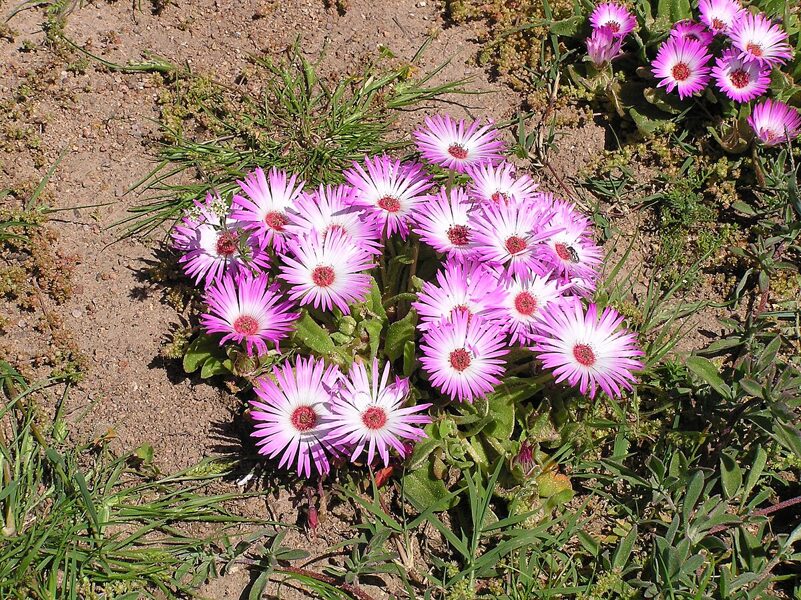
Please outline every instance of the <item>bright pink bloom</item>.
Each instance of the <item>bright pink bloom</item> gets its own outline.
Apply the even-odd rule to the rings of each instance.
[[[777,100],[768,99],[754,107],[752,113],[748,118],[748,122],[761,143],[767,146],[774,146],[786,143],[796,138],[801,131],[801,115],[798,110]]]
[[[347,376],[342,378],[339,393],[335,395],[330,406],[331,416],[326,426],[329,430],[327,440],[333,445],[350,454],[350,462],[356,461],[367,447],[367,463],[372,464],[376,453],[380,456],[385,466],[389,466],[390,458],[389,451],[394,448],[402,458],[406,453],[404,440],[415,442],[427,437],[421,427],[431,422],[431,418],[421,412],[426,410],[431,404],[403,406],[409,395],[409,379],[396,377],[393,382],[389,383],[390,365],[386,364],[382,374],[379,368],[377,359],[373,359],[372,370],[369,377],[364,363],[359,360],[354,362]]]
[[[455,121],[449,115],[437,116],[425,118],[425,127],[414,132],[417,148],[427,161],[458,172],[464,172],[468,166],[476,165],[482,162],[500,162],[503,158],[502,152],[506,144],[497,139],[499,133],[491,123],[482,126],[480,121],[475,121],[468,126],[465,120]]]
[[[241,224],[230,217],[228,205],[217,195],[208,194],[205,203],[197,202],[179,224],[175,226],[172,235],[174,248],[184,253],[178,260],[186,274],[195,280],[196,285],[203,282],[204,287],[208,287],[225,273],[233,275],[243,272],[258,272],[269,265],[269,257],[261,240],[242,228]]]
[[[443,186],[437,195],[429,197],[427,201],[422,205],[414,219],[417,225],[413,230],[422,238],[420,239],[439,252],[456,257],[467,257],[473,254],[475,245],[473,224],[471,216],[473,212],[473,206],[463,189],[458,187],[453,188],[449,193]]]
[[[534,350],[545,368],[553,370],[557,383],[566,379],[571,386],[577,386],[582,393],[594,397],[598,387],[611,397],[620,396],[623,389],[631,390],[636,380],[634,372],[643,369],[643,364],[639,359],[644,353],[638,348],[636,335],[620,328],[624,318],[611,308],[606,308],[599,317],[597,305],[591,304],[585,314],[579,301],[564,305],[563,310],[548,311],[540,327],[541,333],[534,336],[535,342]]]
[[[216,281],[206,292],[205,300],[210,312],[201,316],[201,324],[206,333],[223,333],[220,346],[231,340],[239,344],[245,343],[248,354],[253,355],[254,347],[258,355],[265,354],[268,350],[266,342],[272,342],[278,347],[279,341],[287,337],[292,329],[293,322],[298,318],[299,314],[292,311],[293,305],[289,302],[282,301],[282,296],[276,286],[269,287],[267,274],[255,276],[244,274],[236,279],[227,275]]]
[[[593,28],[597,30],[603,27],[609,27],[611,32],[617,37],[622,38],[629,34],[635,29],[637,24],[634,15],[629,12],[623,5],[612,2],[606,2],[596,6],[590,17],[590,22]]]
[[[609,63],[614,59],[621,55],[623,39],[615,35],[610,25],[607,25],[602,27],[593,29],[591,36],[586,39],[587,53],[592,62],[596,67],[600,68]]]
[[[587,229],[580,223],[572,223],[564,221],[557,226],[562,230],[554,233],[537,246],[536,251],[537,260],[558,275],[563,283],[569,283],[575,279],[585,280],[590,289],[594,289],[594,282],[597,277],[597,269],[601,262],[602,256],[602,250],[587,235]]]
[[[792,58],[793,52],[787,41],[788,35],[784,30],[761,13],[756,15],[746,11],[734,22],[729,35],[734,49],[740,50],[740,57],[744,60],[754,60],[763,66],[771,66],[782,65]]]
[[[538,186],[526,173],[515,178],[515,167],[511,163],[503,162],[496,166],[491,161],[467,167],[466,172],[472,180],[468,187],[468,195],[477,202],[484,203],[511,203],[515,204],[529,202]]]
[[[712,75],[718,88],[725,93],[727,97],[737,102],[747,102],[764,94],[770,85],[771,77],[770,78],[771,68],[763,66],[756,60],[747,61],[738,56],[738,51],[728,48],[717,60],[712,70]]]
[[[694,40],[708,46],[714,40],[714,33],[710,32],[704,25],[690,20],[677,22],[670,31],[670,36],[679,40],[686,39]]]
[[[660,79],[657,87],[665,87],[668,92],[677,91],[681,100],[701,92],[705,88],[709,80],[710,67],[707,65],[712,58],[708,51],[708,47],[698,41],[687,39],[668,38],[660,47],[656,58],[652,64],[653,74]]]
[[[268,178],[260,167],[252,173],[247,175],[243,181],[237,181],[240,187],[247,197],[235,194],[232,201],[232,216],[247,228],[256,231],[259,236],[263,238],[265,243],[280,251],[284,248],[285,227],[289,221],[287,212],[299,197],[303,188],[303,181],[297,182],[297,175],[290,175],[275,168],[271,169]]]
[[[416,163],[402,163],[387,156],[383,155],[365,159],[366,170],[358,163],[354,163],[353,168],[344,172],[345,179],[355,188],[355,198],[358,203],[369,208],[377,214],[388,237],[397,231],[404,240],[408,236],[409,219],[426,197],[426,191],[434,185],[421,166]]]
[[[461,313],[455,313],[451,321],[429,330],[422,340],[420,361],[433,386],[454,400],[471,402],[476,398],[481,398],[491,393],[500,381],[499,377],[504,371],[504,357],[508,351],[503,330],[495,324],[480,317],[474,317]]]
[[[316,308],[329,311],[336,305],[345,315],[350,313],[349,304],[364,301],[371,287],[371,278],[366,272],[372,269],[374,265],[371,255],[365,250],[357,245],[345,234],[339,230],[332,230],[324,238],[314,233],[305,238],[295,238],[288,240],[287,246],[290,253],[282,256],[283,263],[279,277],[291,285],[288,292],[291,300],[299,300],[301,305],[311,304]]]
[[[296,469],[299,476],[311,477],[311,462],[319,474],[327,473],[330,467],[326,453],[334,451],[325,439],[326,434],[325,423],[329,416],[329,404],[341,373],[335,365],[327,367],[322,359],[297,357],[294,370],[288,361],[272,369],[273,379],[265,377],[256,380],[254,388],[259,400],[250,401],[252,408],[251,415],[256,424],[251,436],[258,440],[259,453],[272,458],[281,455],[279,468]]]
[[[727,33],[744,11],[740,3],[736,0],[699,0],[699,4],[700,20],[712,31],[717,34]]]

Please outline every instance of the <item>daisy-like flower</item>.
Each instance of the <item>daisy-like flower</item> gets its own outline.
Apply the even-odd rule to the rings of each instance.
[[[182,220],[181,224],[175,226],[172,235],[174,248],[184,253],[178,260],[187,275],[195,280],[196,284],[204,283],[204,287],[208,287],[226,272],[232,275],[245,271],[258,271],[269,266],[269,257],[261,240],[256,236],[243,229],[239,223],[230,217],[229,208],[219,195],[208,194],[205,203],[195,202],[195,205]]]
[[[355,198],[358,203],[368,207],[378,215],[388,237],[397,231],[404,240],[408,234],[410,216],[420,203],[425,199],[427,191],[433,184],[423,169],[422,165],[415,163],[402,163],[387,156],[383,155],[365,159],[366,170],[360,163],[354,163],[353,168],[344,172],[345,179],[355,188]]]
[[[296,236],[306,236],[313,232],[324,237],[331,231],[340,230],[358,245],[372,253],[377,254],[381,252],[380,238],[382,225],[377,214],[355,203],[355,189],[347,185],[327,186],[320,185],[318,190],[310,194],[302,194],[292,211],[288,213],[289,223],[286,227],[287,232]]]
[[[754,60],[747,61],[740,57],[738,50],[728,49],[718,58],[712,70],[712,75],[718,88],[725,93],[728,98],[737,102],[747,102],[764,94],[769,88],[771,68],[762,65]]]
[[[316,308],[330,311],[334,305],[345,314],[349,314],[349,304],[364,301],[370,289],[370,278],[365,272],[373,268],[371,255],[352,241],[349,237],[339,230],[332,230],[324,238],[313,233],[307,237],[287,240],[289,254],[283,255],[280,278],[290,284],[289,294],[290,300],[299,300],[301,305],[311,304]]]
[[[785,143],[794,139],[801,133],[801,115],[797,109],[791,107],[780,101],[768,99],[754,107],[752,114],[748,118],[748,122],[760,142],[767,146],[774,146]]]
[[[310,477],[312,461],[319,474],[326,474],[330,468],[327,453],[334,450],[327,441],[325,424],[330,414],[329,408],[331,398],[341,374],[336,366],[327,367],[322,359],[297,357],[294,370],[288,361],[272,370],[273,378],[260,378],[256,380],[254,388],[259,400],[251,400],[251,416],[255,423],[255,429],[250,435],[256,439],[260,454],[273,458],[281,454],[279,468],[296,469],[298,474]]]
[[[598,387],[611,397],[620,396],[623,389],[631,390],[636,378],[633,373],[643,368],[643,364],[639,359],[644,353],[638,348],[636,335],[620,327],[624,318],[611,308],[606,308],[599,317],[597,305],[591,304],[585,313],[580,302],[566,304],[562,310],[548,311],[540,327],[541,333],[534,336],[535,342],[534,349],[545,368],[553,370],[557,383],[566,380],[572,386],[577,386],[582,393],[594,397]]]
[[[595,7],[590,17],[590,23],[595,30],[605,27],[609,27],[610,31],[617,37],[622,38],[626,36],[634,30],[636,26],[636,19],[623,5],[612,2],[605,2]]]
[[[476,256],[494,265],[503,267],[509,275],[526,275],[539,264],[535,251],[539,242],[547,238],[548,232],[542,231],[542,226],[547,220],[547,216],[536,210],[534,206],[529,204],[514,205],[508,204],[484,205],[482,213],[476,218]]]
[[[586,39],[587,52],[590,59],[596,67],[600,68],[609,63],[621,54],[623,39],[615,35],[610,25],[607,25],[602,27],[593,29],[591,36]]]
[[[244,274],[236,279],[227,274],[206,291],[205,299],[210,311],[201,318],[202,326],[206,333],[224,333],[219,345],[223,345],[230,340],[246,345],[247,353],[253,355],[254,347],[258,355],[265,354],[268,350],[266,342],[271,342],[278,346],[280,340],[286,338],[299,314],[292,311],[292,304],[281,300],[281,295],[276,286],[269,287],[267,274],[252,276]]]
[[[542,320],[545,313],[564,303],[561,286],[547,274],[540,275],[535,273],[528,277],[511,279],[505,284],[506,295],[502,303],[489,313],[488,318],[497,323],[510,335],[510,344],[518,343],[524,345],[531,343],[537,330],[537,324]]]
[[[454,121],[449,115],[437,116],[425,118],[425,127],[414,132],[417,148],[427,161],[458,172],[464,172],[468,166],[486,162],[499,163],[503,158],[502,154],[505,144],[497,138],[499,133],[491,123],[482,126],[479,120],[467,125],[466,120]]]
[[[453,256],[469,257],[473,252],[475,244],[471,217],[472,207],[464,190],[458,187],[451,189],[450,193],[443,186],[437,195],[431,196],[427,202],[423,204],[415,218],[417,226],[413,229],[423,240],[437,251]]]
[[[757,15],[744,11],[732,26],[729,35],[734,49],[740,50],[740,58],[747,60],[756,60],[760,65],[767,66],[782,65],[792,57],[792,49],[787,41],[788,35],[784,30],[761,13]]]
[[[564,283],[568,283],[575,279],[585,281],[590,290],[595,288],[593,283],[597,277],[597,267],[602,261],[602,250],[588,238],[586,227],[581,223],[572,223],[564,220],[561,224],[561,230],[551,235],[536,247],[536,256],[539,261],[555,272]]]
[[[379,368],[378,360],[373,358],[372,369],[369,378],[364,362],[358,361],[354,362],[347,376],[343,377],[339,391],[330,405],[331,417],[326,427],[330,428],[327,439],[336,447],[352,448],[350,460],[355,462],[367,448],[367,464],[373,463],[376,453],[381,457],[385,466],[389,466],[391,447],[403,457],[406,453],[403,440],[415,442],[427,437],[421,427],[431,422],[431,417],[420,413],[432,405],[426,404],[402,407],[409,394],[409,380],[396,377],[390,384],[390,364],[386,364],[382,374]]]
[[[687,39],[668,38],[659,48],[656,59],[652,62],[652,69],[655,76],[660,79],[657,87],[665,87],[669,93],[676,89],[681,100],[702,91],[706,86],[709,80],[710,67],[707,65],[712,58],[708,51],[708,47],[699,41]]]
[[[515,178],[515,167],[511,163],[503,162],[496,166],[490,162],[486,162],[469,167],[465,170],[472,180],[468,187],[468,195],[478,202],[487,203],[523,203],[531,199],[538,186],[526,173]]]
[[[736,0],[699,0],[699,4],[700,20],[712,31],[716,34],[722,34],[727,33],[744,11],[742,5]]]
[[[691,20],[677,22],[670,31],[670,37],[678,39],[688,39],[698,41],[705,45],[709,45],[714,38],[714,33],[710,32],[703,24],[695,22]]]
[[[288,174],[275,168],[271,169],[268,177],[261,168],[257,168],[242,181],[237,182],[247,197],[234,195],[232,203],[232,216],[247,228],[255,230],[264,240],[269,245],[280,251],[284,249],[285,228],[289,221],[287,212],[302,193],[303,182],[297,182],[297,176]]]
[[[504,370],[504,356],[508,351],[503,330],[497,325],[479,317],[472,317],[463,313],[455,313],[450,321],[429,330],[422,340],[421,345],[422,356],[420,360],[424,370],[429,376],[431,384],[454,400],[471,402],[476,398],[481,398],[492,392]]]
[[[463,313],[470,317],[480,315],[486,315],[501,304],[506,295],[493,273],[478,262],[447,260],[444,269],[439,271],[436,276],[436,282],[425,282],[416,302],[411,305],[417,310],[420,320],[417,328],[424,332],[439,325],[457,313]]]
[[[591,222],[589,218],[578,210],[574,203],[555,196],[549,192],[535,194],[535,202],[541,211],[552,214],[545,228],[553,231],[569,229],[580,230],[584,232],[582,235],[591,236]]]

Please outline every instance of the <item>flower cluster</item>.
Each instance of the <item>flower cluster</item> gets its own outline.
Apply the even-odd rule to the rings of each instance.
[[[746,103],[764,96],[770,87],[772,70],[786,64],[792,57],[792,49],[788,43],[788,33],[762,13],[755,14],[743,8],[737,0],[699,0],[699,21],[688,20],[675,23],[668,37],[661,45],[651,65],[652,72],[658,80],[657,87],[663,87],[669,93],[676,92],[681,100],[703,93],[712,81],[716,88],[734,103]],[[621,54],[624,37],[636,28],[636,19],[624,6],[614,3],[604,3],[597,6],[591,15],[592,35],[586,40],[589,59],[598,67],[602,67]],[[766,99],[754,108],[748,120],[756,136],[763,144],[771,146],[787,142],[801,134],[801,113],[779,100]]]
[[[592,397],[599,389],[612,396],[632,387],[635,372],[642,367],[635,335],[622,327],[622,317],[611,308],[601,309],[587,301],[596,287],[602,251],[594,242],[590,221],[571,203],[539,191],[536,183],[504,159],[504,145],[492,124],[470,123],[436,115],[415,133],[415,141],[425,163],[403,162],[385,155],[366,158],[343,173],[346,184],[306,191],[297,177],[272,168],[267,174],[260,169],[244,178],[229,204],[212,195],[197,203],[172,233],[186,273],[204,286],[207,311],[200,320],[204,333],[220,335],[220,345],[238,343],[249,355],[263,356],[288,338],[304,307],[336,315],[350,315],[355,305],[366,301],[374,284],[371,275],[392,236],[404,243],[425,243],[439,256],[441,267],[432,279],[424,282],[412,306],[418,319],[420,364],[430,387],[448,400],[471,402],[492,393],[505,374],[507,354],[516,346],[538,358],[558,382],[565,381]],[[388,466],[392,449],[403,458],[412,444],[425,436],[421,427],[432,421],[425,413],[431,404],[411,404],[411,379],[391,376],[391,364],[357,356],[347,372],[321,358],[299,356],[273,367],[270,375],[256,378],[252,413],[260,452],[305,475],[328,472],[331,457],[356,461],[365,453],[367,464],[379,459]],[[430,172],[445,168],[449,184],[436,187]],[[634,25],[622,21],[614,31],[626,32]]]

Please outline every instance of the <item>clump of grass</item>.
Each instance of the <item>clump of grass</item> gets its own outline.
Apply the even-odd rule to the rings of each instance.
[[[164,142],[156,168],[137,187],[141,192],[153,193],[149,201],[131,209],[131,217],[121,222],[127,235],[149,233],[165,221],[176,219],[184,209],[211,190],[226,194],[234,189],[236,180],[255,167],[274,167],[291,169],[312,185],[322,182],[336,182],[343,169],[368,154],[378,154],[401,147],[403,143],[391,139],[392,126],[400,112],[417,109],[450,93],[464,93],[465,80],[435,84],[433,80],[445,65],[418,76],[417,65],[427,44],[423,45],[409,62],[396,61],[396,66],[388,68],[369,64],[357,75],[327,79],[320,75],[318,65],[303,57],[299,44],[295,44],[284,59],[276,61],[265,57],[252,57],[252,68],[241,76],[237,87],[226,86],[205,76],[176,71],[167,74],[167,84],[160,97]],[[199,176],[199,183],[177,183],[177,177],[185,173]],[[393,57],[385,52],[385,62]]]

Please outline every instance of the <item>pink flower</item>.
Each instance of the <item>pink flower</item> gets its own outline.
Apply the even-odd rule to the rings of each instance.
[[[563,283],[568,284],[578,279],[583,281],[588,287],[587,291],[594,289],[594,282],[597,277],[597,267],[601,264],[602,250],[587,237],[587,230],[581,222],[575,223],[563,221],[558,225],[552,222],[549,226],[554,227],[558,232],[550,235],[536,248],[536,258],[545,268],[553,270]]]
[[[244,181],[239,181],[238,184],[247,197],[235,194],[232,201],[232,217],[241,222],[246,228],[254,230],[266,243],[280,252],[283,248],[285,227],[289,221],[287,212],[300,196],[303,186],[303,181],[296,183],[297,176],[288,174],[275,168],[270,170],[268,179],[261,168],[257,168],[254,172],[246,176]]]
[[[801,115],[798,110],[776,100],[768,99],[754,107],[752,113],[748,118],[748,122],[760,142],[767,146],[775,146],[795,139],[801,131]]]
[[[449,115],[437,116],[425,118],[425,127],[414,132],[417,148],[427,161],[458,172],[464,172],[468,166],[476,165],[482,162],[500,162],[503,158],[501,152],[504,148],[504,143],[497,139],[498,131],[490,124],[481,126],[480,121],[475,121],[468,125],[465,120],[455,121]]]
[[[767,90],[771,80],[770,76],[771,68],[763,66],[756,60],[747,61],[738,56],[738,51],[727,48],[717,60],[712,70],[712,75],[718,88],[725,93],[727,97],[737,102],[747,102],[764,94]]]
[[[326,474],[330,468],[327,453],[334,451],[325,439],[326,431],[324,425],[330,414],[329,409],[332,394],[341,374],[335,366],[327,367],[322,359],[297,357],[295,369],[287,361],[271,370],[273,378],[260,378],[256,380],[254,388],[259,400],[250,401],[252,408],[251,415],[256,424],[251,436],[258,440],[259,453],[272,458],[281,455],[279,468],[296,468],[298,476],[311,477],[311,463],[319,474]]]
[[[729,36],[733,47],[740,51],[740,58],[747,61],[754,60],[763,66],[770,66],[781,65],[792,58],[792,49],[787,42],[788,35],[781,27],[774,23],[761,13],[756,15],[746,11],[732,25]]]
[[[610,62],[621,54],[622,42],[622,38],[614,34],[611,26],[608,25],[593,29],[591,36],[586,39],[587,52],[589,57],[595,66],[599,68]]]
[[[708,31],[704,25],[690,20],[686,20],[678,22],[674,25],[670,32],[671,37],[679,40],[686,39],[697,41],[707,46],[714,40],[714,33]]]
[[[189,211],[180,224],[175,226],[172,235],[174,248],[184,253],[178,260],[187,275],[195,280],[196,285],[203,282],[204,287],[208,287],[225,273],[233,275],[250,271],[257,272],[269,265],[269,257],[264,248],[263,242],[256,236],[243,229],[240,223],[231,218],[228,205],[217,195],[208,194],[205,203],[195,202],[194,208]]]
[[[433,386],[454,400],[471,402],[476,398],[481,398],[491,393],[500,381],[499,376],[504,372],[504,362],[503,357],[508,351],[502,329],[498,326],[479,317],[470,317],[466,314],[456,312],[450,322],[429,330],[422,340],[421,346],[422,356],[420,361]]]
[[[463,189],[456,187],[449,192],[442,187],[437,195],[429,197],[426,203],[421,206],[419,213],[415,218],[417,225],[413,230],[422,238],[420,239],[439,252],[454,256],[469,257],[475,250],[474,233],[471,215],[473,209]]]
[[[740,3],[736,0],[699,0],[698,6],[700,14],[700,20],[711,30],[716,34],[727,33],[740,16],[744,11]]]
[[[353,168],[344,172],[345,179],[355,188],[356,202],[374,211],[388,237],[397,231],[404,240],[408,236],[409,219],[420,203],[424,201],[428,189],[433,185],[421,165],[414,163],[402,163],[383,154],[381,157],[365,158],[366,171],[359,163],[354,163]]]
[[[288,240],[287,245],[289,253],[282,256],[283,263],[279,277],[290,284],[289,297],[293,300],[299,300],[301,305],[311,304],[316,308],[329,311],[336,305],[345,315],[350,313],[349,304],[364,301],[371,287],[371,279],[366,273],[374,267],[370,253],[355,244],[341,230],[334,230],[324,237],[312,233],[308,238],[296,238]]]
[[[427,434],[419,427],[431,423],[431,418],[421,412],[426,410],[431,404],[403,406],[409,395],[409,379],[395,378],[394,382],[389,383],[390,365],[386,364],[382,374],[379,368],[377,359],[373,359],[370,378],[363,362],[359,361],[354,362],[347,376],[342,379],[341,385],[330,406],[331,415],[326,427],[328,431],[327,440],[333,445],[349,453],[351,462],[356,461],[367,448],[367,463],[372,464],[376,454],[380,456],[385,466],[389,466],[390,459],[389,450],[394,449],[403,457],[406,452],[404,440],[415,442],[425,438]]]
[[[209,312],[201,317],[201,324],[206,333],[223,333],[220,346],[231,340],[239,344],[245,343],[248,354],[252,355],[255,348],[258,355],[265,354],[268,350],[266,342],[271,342],[278,346],[279,341],[287,337],[291,331],[293,322],[299,317],[298,313],[292,312],[292,304],[282,300],[276,285],[268,288],[268,277],[264,274],[256,276],[244,274],[236,279],[227,275],[216,281],[206,292],[205,300],[209,308]]]
[[[625,37],[635,29],[637,23],[635,18],[623,5],[612,2],[606,2],[596,6],[590,17],[590,22],[593,28],[597,30],[604,27],[608,27],[613,34],[619,38]]]
[[[691,39],[668,38],[659,48],[656,59],[652,63],[653,74],[660,79],[657,87],[665,87],[668,92],[677,89],[680,98],[684,99],[700,92],[705,88],[709,80],[710,67],[706,66],[712,58],[708,51],[708,47],[702,43]]]
[[[545,368],[553,370],[557,383],[566,380],[572,386],[577,386],[582,393],[594,397],[598,388],[613,397],[621,395],[623,389],[631,390],[636,380],[634,372],[643,369],[643,364],[639,359],[644,353],[638,348],[636,336],[624,329],[618,329],[624,318],[611,308],[606,308],[599,317],[597,305],[591,303],[585,315],[580,302],[566,304],[562,310],[548,311],[540,328],[542,332],[534,336],[535,343],[534,350]]]
[[[511,163],[503,162],[496,166],[491,162],[487,162],[467,167],[466,172],[472,180],[468,187],[468,195],[478,203],[512,203],[516,204],[526,202],[530,200],[538,186],[526,173],[515,178],[515,167]]]

